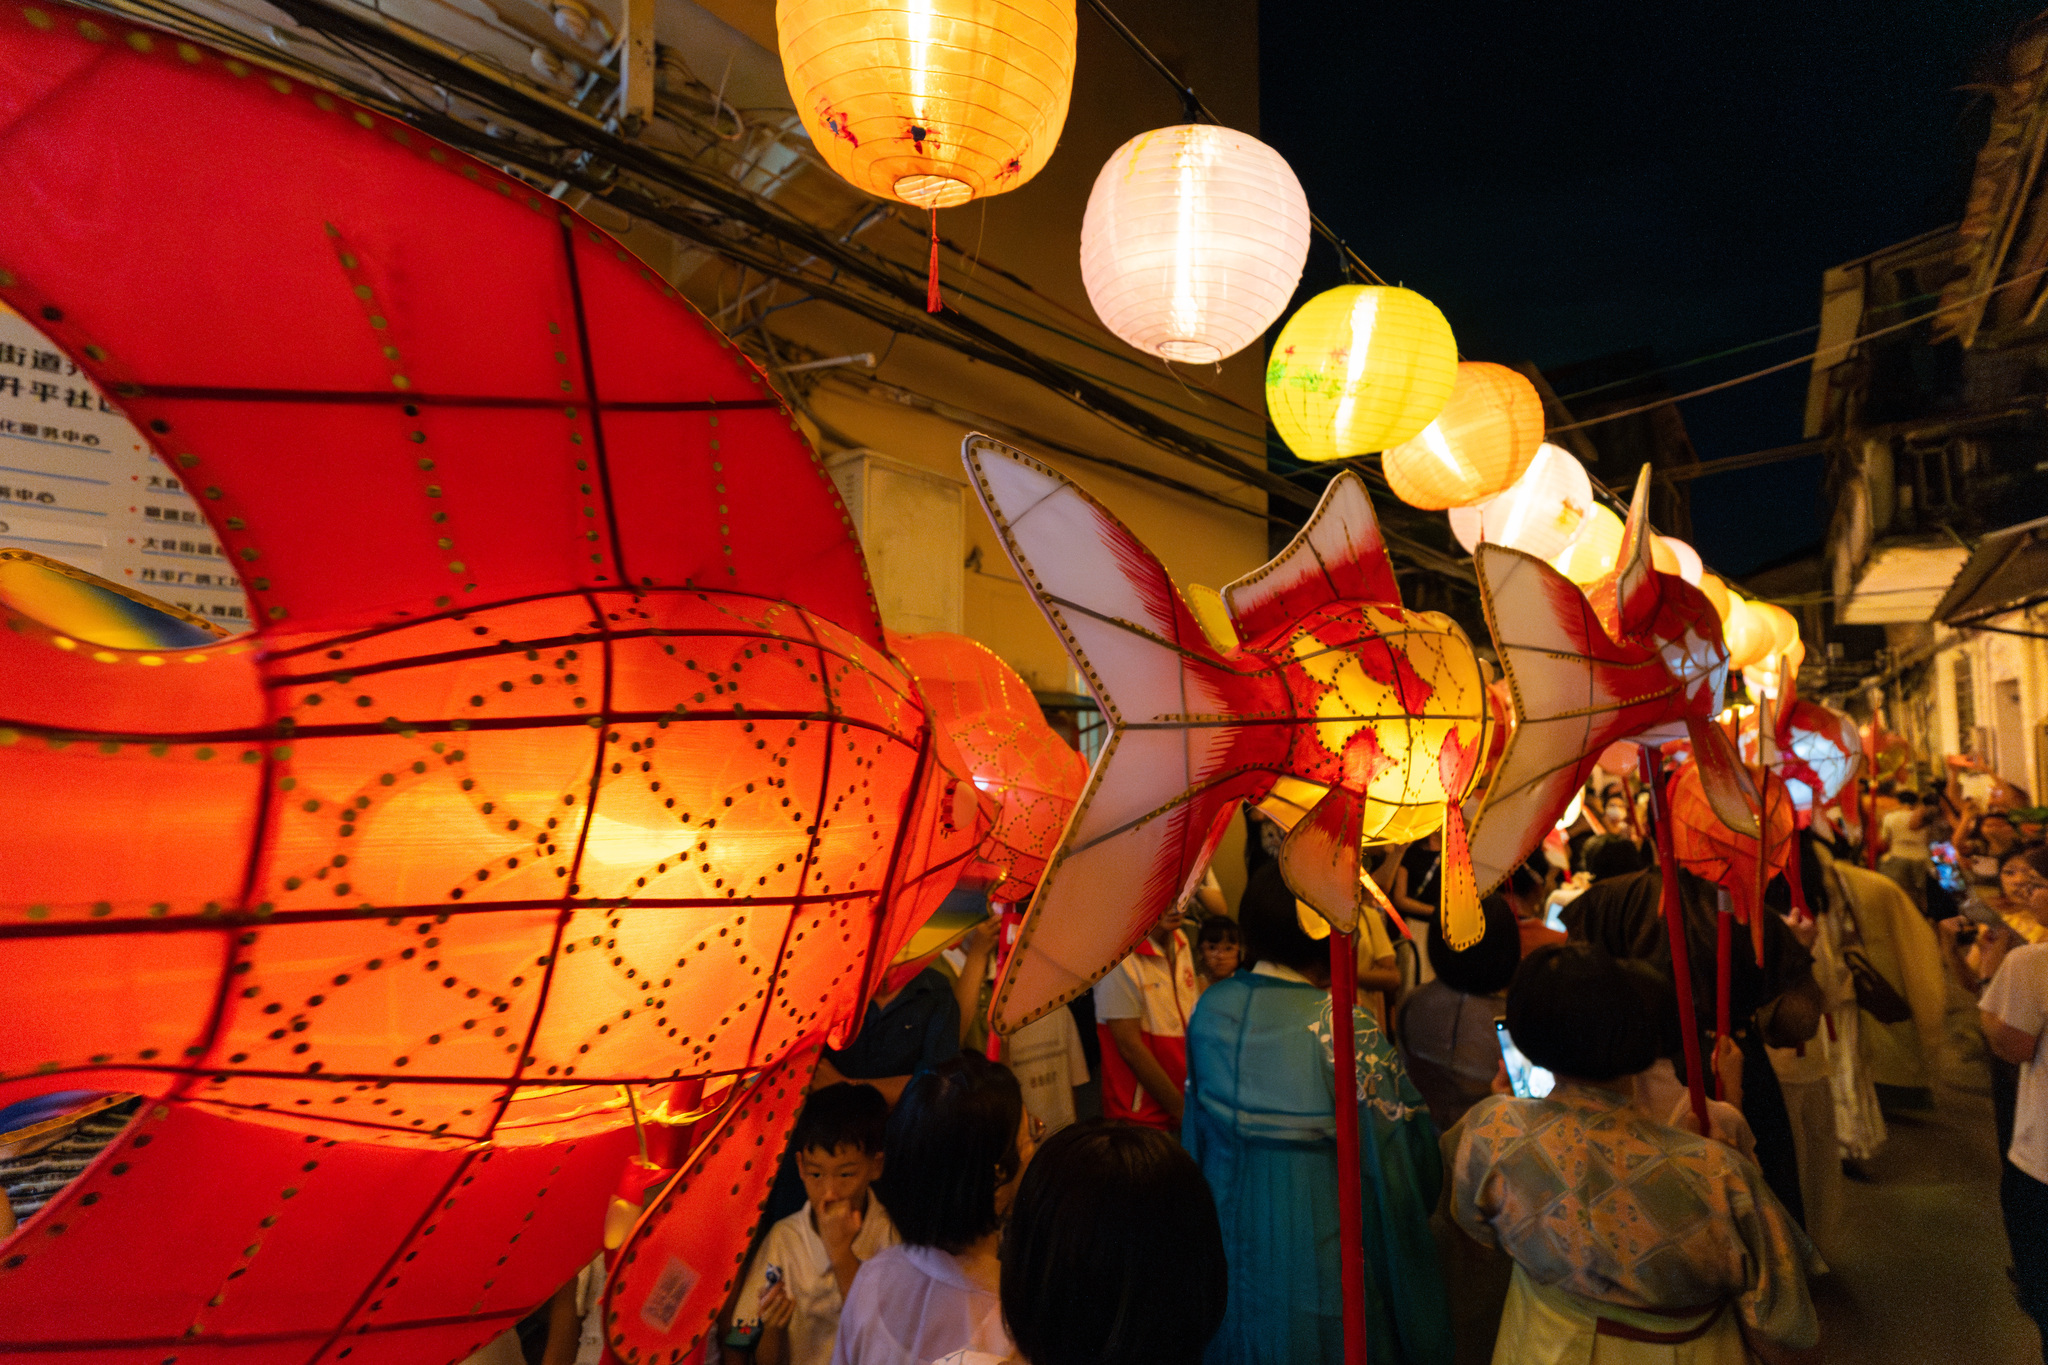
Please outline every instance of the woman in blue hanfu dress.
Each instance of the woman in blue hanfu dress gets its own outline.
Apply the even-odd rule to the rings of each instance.
[[[1205,1354],[1205,1365],[1339,1365],[1343,1358],[1332,1010],[1327,942],[1310,936],[1311,913],[1299,906],[1272,863],[1254,874],[1239,911],[1251,971],[1213,984],[1201,998],[1188,1026],[1188,1077],[1182,1141],[1198,1160],[1216,1199],[1229,1263],[1229,1291],[1225,1322]],[[1455,1354],[1447,1302],[1429,1219],[1442,1180],[1437,1134],[1424,1103],[1369,1011],[1355,1010],[1368,1354],[1374,1365],[1445,1365]]]

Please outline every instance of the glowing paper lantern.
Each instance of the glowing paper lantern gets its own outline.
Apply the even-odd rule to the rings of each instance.
[[[1699,554],[1688,543],[1673,537],[1657,536],[1653,542],[1653,552],[1658,555],[1658,571],[1674,574],[1690,585],[1700,586],[1704,575],[1704,566]],[[1669,556],[1672,562],[1671,567],[1666,567],[1663,556]]]
[[[1725,627],[1732,607],[1732,597],[1723,580],[1711,573],[1702,573],[1697,585],[1702,593],[1707,596]]]
[[[175,650],[210,644],[226,635],[222,628],[191,612],[33,552],[0,548],[0,609],[34,618],[78,643],[142,650]]]
[[[1383,450],[1415,436],[1441,413],[1456,384],[1457,362],[1455,338],[1441,312],[1422,295],[1397,287],[1344,285],[1315,296],[1288,320],[1272,348],[1266,376],[1266,397],[1273,424],[1290,449],[1303,460],[1327,461]]]
[[[1759,662],[1769,653],[1773,640],[1773,631],[1768,617],[1756,610],[1754,604],[1731,592],[1729,611],[1724,623],[1729,652],[1729,664],[1732,669],[1745,669]]]
[[[1233,355],[1259,338],[1282,313],[1298,284],[1310,241],[1310,213],[1300,184],[1280,154],[1247,134],[1209,124],[1185,124],[1140,134],[1112,154],[1095,180],[1082,225],[1079,262],[1090,301],[1106,328],[1137,349],[1173,361],[1208,364]]]
[[[1022,903],[1034,890],[1086,780],[1087,766],[1081,755],[1049,726],[1035,697],[1017,674],[988,648],[966,637],[943,633],[891,637],[892,649],[916,678],[934,718],[948,733],[977,789],[999,807],[991,828],[960,877],[964,883],[984,888],[992,901]]]
[[[1076,15],[1069,0],[777,0],[776,19],[783,68],[792,99],[813,145],[835,172],[863,191],[925,209],[949,208],[1029,182],[1052,155],[1068,113],[1076,49]]]
[[[1340,474],[1298,537],[1273,561],[1224,590],[1238,646],[1223,648],[1199,624],[1164,569],[1127,528],[1059,473],[987,438],[970,436],[965,457],[976,488],[1015,566],[1086,675],[1110,727],[1102,755],[1036,896],[994,1005],[996,1027],[1009,1032],[1077,994],[1129,952],[1167,907],[1191,894],[1238,804],[1276,798],[1297,808],[1280,860],[1293,892],[1341,930],[1352,927],[1368,892],[1360,876],[1362,846],[1444,832],[1444,924],[1452,943],[1471,944],[1483,930],[1477,899],[1540,843],[1568,802],[1578,757],[1671,714],[1678,690],[1651,651],[1606,641],[1579,591],[1539,561],[1504,552],[1495,574],[1482,557],[1481,592],[1507,667],[1513,732],[1477,818],[1488,826],[1491,854],[1482,862],[1476,830],[1468,853],[1466,814],[1496,723],[1481,663],[1449,617],[1405,610],[1367,494],[1355,473]]]
[[[0,1322],[15,1353],[222,1351],[250,1365],[332,1359],[369,1343],[378,1359],[457,1359],[543,1302],[596,1251],[641,1109],[676,1115],[709,1083],[752,1097],[847,1033],[884,963],[949,887],[977,838],[971,785],[945,772],[914,683],[889,657],[844,508],[760,373],[614,241],[527,185],[323,91],[98,14],[54,4],[0,14],[0,91],[21,135],[46,155],[33,200],[0,201],[1,295],[112,394],[193,489],[264,624],[253,636],[172,649],[80,644],[10,589],[0,644],[0,808],[21,855],[0,887],[0,1105],[82,1085],[145,1097],[114,1152],[23,1224],[0,1268]],[[712,1321],[782,1130],[725,1125],[726,1153],[757,1173],[692,1187],[700,1276],[618,1302],[630,1321],[654,1298],[682,1349]]]
[[[1528,468],[1511,488],[1475,506],[1449,509],[1451,529],[1469,554],[1483,542],[1525,552],[1543,560],[1555,560],[1575,541],[1594,502],[1590,479],[1583,465],[1570,452],[1548,443],[1541,445]]]
[[[1482,362],[1459,363],[1454,391],[1439,415],[1416,436],[1385,451],[1381,464],[1393,492],[1407,504],[1430,511],[1479,503],[1509,489],[1526,472],[1542,442],[1544,415],[1540,397],[1528,379],[1508,367]]]
[[[1621,550],[1623,523],[1617,515],[1604,506],[1596,504],[1590,508],[1577,537],[1570,546],[1553,560],[1553,564],[1564,576],[1582,587],[1613,571]]]

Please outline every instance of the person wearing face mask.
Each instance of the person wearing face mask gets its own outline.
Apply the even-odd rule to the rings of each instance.
[[[1007,1068],[968,1052],[912,1077],[888,1122],[885,1143],[886,1164],[873,1189],[889,1210],[902,1242],[879,1251],[859,1267],[841,1309],[831,1365],[919,1365],[963,1349],[1007,1357],[1013,1346],[1002,1322],[998,1246],[1003,1224],[1037,1144],[1037,1126],[1025,1109],[1019,1084]]]

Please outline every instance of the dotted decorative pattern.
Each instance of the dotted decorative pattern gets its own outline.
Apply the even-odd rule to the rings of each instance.
[[[648,1202],[647,1209],[620,1249],[605,1289],[603,1314],[609,1348],[629,1365],[674,1365],[697,1354],[710,1323],[738,1285],[752,1233],[765,1203],[816,1058],[815,1051],[796,1052],[779,1068],[759,1076],[699,1144],[687,1163]],[[735,1240],[725,1228],[744,1222],[748,1236]],[[721,1210],[722,1222],[704,1218],[707,1207]]]
[[[982,887],[993,902],[1026,902],[1039,881],[1087,778],[1086,761],[1045,722],[1043,711],[1024,681],[989,649],[966,637],[944,633],[889,637],[890,649],[912,672],[929,709],[956,749],[977,790],[997,804],[996,818],[961,880]]]
[[[185,477],[248,584],[262,627],[236,642],[172,653],[90,648],[20,613],[0,614],[0,808],[19,850],[0,889],[0,1103],[63,1088],[142,1093],[144,1118],[0,1249],[0,1353],[102,1349],[159,1361],[233,1342],[239,1361],[458,1359],[588,1261],[632,1135],[626,1087],[657,1114],[707,1078],[749,1078],[844,1032],[884,966],[974,851],[915,686],[888,655],[846,509],[765,378],[640,262],[540,191],[296,79],[78,9],[38,3],[0,7],[0,93],[40,158],[36,192],[0,204],[0,294],[78,361]],[[714,1204],[705,1236],[746,1239]]]

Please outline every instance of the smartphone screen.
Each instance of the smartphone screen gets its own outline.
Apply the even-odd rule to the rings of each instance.
[[[1504,1020],[1496,1020],[1498,1039],[1513,1093],[1518,1097],[1537,1098],[1548,1096],[1554,1085],[1554,1075],[1548,1070],[1536,1066],[1515,1046]]]

